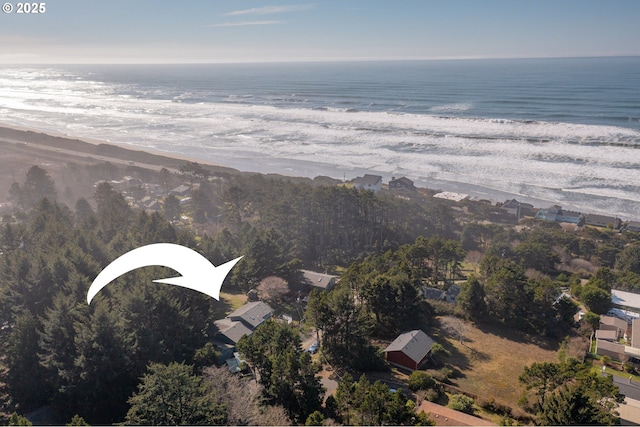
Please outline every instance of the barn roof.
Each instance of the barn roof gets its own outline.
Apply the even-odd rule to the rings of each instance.
[[[398,351],[402,352],[412,360],[417,363],[423,360],[425,356],[429,353],[435,341],[421,330],[412,330],[412,331],[401,334],[385,349],[385,352],[391,352]]]

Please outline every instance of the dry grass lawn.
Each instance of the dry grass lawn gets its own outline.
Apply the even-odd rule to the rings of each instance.
[[[446,363],[454,369],[453,384],[463,390],[487,399],[493,398],[500,402],[515,408],[524,388],[517,380],[525,366],[535,362],[554,362],[558,360],[558,343],[541,340],[537,343],[533,342],[534,338],[524,336],[509,330],[505,331],[494,326],[483,326],[479,328],[471,324],[452,317],[439,317],[440,325],[430,331],[434,339],[451,352],[451,357],[446,358]],[[464,341],[460,343],[458,331],[463,330]]]
[[[218,301],[212,300],[213,308],[213,315],[215,319],[221,319],[225,317],[233,311],[245,304],[247,300],[247,296],[243,293],[239,291],[234,290],[233,293],[222,291],[220,293],[220,300]]]

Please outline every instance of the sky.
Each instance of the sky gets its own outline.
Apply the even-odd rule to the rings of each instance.
[[[12,8],[11,13],[0,13],[0,64],[37,63],[185,63],[312,61],[500,58],[602,56],[640,55],[640,0],[314,0],[309,1],[205,0],[50,0],[43,2],[44,13],[17,14],[18,2],[3,0],[3,9]]]

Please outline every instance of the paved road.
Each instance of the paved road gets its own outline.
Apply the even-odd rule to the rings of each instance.
[[[627,378],[617,376],[613,376],[613,382],[618,386],[621,393],[630,398],[636,400],[640,400],[640,383]]]

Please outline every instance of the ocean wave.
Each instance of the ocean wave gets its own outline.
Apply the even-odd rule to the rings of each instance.
[[[450,112],[450,113],[466,111],[471,110],[474,106],[470,103],[455,103],[449,104],[430,107],[429,111],[433,113],[439,113]]]

